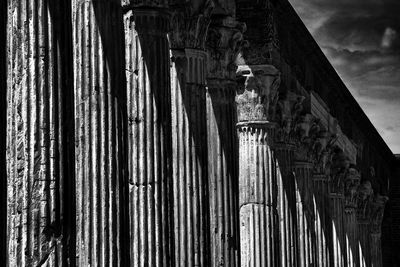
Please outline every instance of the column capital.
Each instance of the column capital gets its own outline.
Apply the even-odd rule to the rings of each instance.
[[[251,64],[255,65],[266,64],[276,65],[277,61],[279,58],[279,42],[277,29],[276,25],[275,10],[272,3],[268,0],[269,1],[263,1],[263,3],[260,7],[259,14],[262,20],[257,23],[260,23],[262,31],[262,36],[258,35],[250,35],[245,38],[249,40],[249,45],[243,47],[237,58],[237,64]]]
[[[263,123],[271,121],[277,101],[277,94],[281,79],[279,70],[271,65],[238,65],[237,76],[242,80],[243,84],[239,84],[235,100],[237,105],[237,121],[238,123],[242,122]]]
[[[362,182],[358,188],[357,205],[357,218],[359,222],[368,221],[369,215],[370,202],[372,201],[373,195],[374,193],[372,187],[371,182],[366,180],[367,181]]]
[[[170,5],[171,11],[171,30],[169,34],[170,47],[173,49],[181,49],[188,48],[204,50],[205,48],[205,43],[212,11],[215,5],[213,0],[203,0],[201,1],[180,3],[180,1],[173,1]]]
[[[277,143],[285,143],[294,144],[296,143],[295,138],[295,127],[297,123],[300,118],[300,115],[303,110],[303,102],[305,97],[294,93],[289,91],[278,101],[276,111],[274,115],[274,119],[278,124],[280,126],[277,130]]]
[[[345,212],[352,213],[356,211],[357,207],[358,193],[358,189],[360,185],[361,176],[358,171],[354,166],[350,166],[346,174],[344,184],[345,207]]]
[[[295,161],[302,161],[307,162],[314,163],[315,146],[318,135],[320,133],[321,129],[316,118],[310,114],[306,114],[299,116],[295,123],[294,129],[295,137],[294,139],[296,143],[297,147],[295,154]]]
[[[350,161],[347,155],[339,148],[334,148],[330,167],[330,180],[329,187],[330,193],[340,194],[344,195],[344,184],[347,173],[350,166]]]
[[[381,232],[381,225],[383,220],[384,212],[385,207],[388,200],[388,197],[377,194],[378,195],[375,195],[370,203],[371,207],[370,210],[371,230],[371,234],[380,234]]]
[[[241,48],[246,43],[243,39],[243,33],[246,29],[246,25],[237,21],[232,17],[224,17],[226,18],[213,20],[209,27],[207,36],[206,45],[209,57],[208,62],[208,78],[211,82],[214,80],[229,79],[234,80],[236,68],[235,59]]]

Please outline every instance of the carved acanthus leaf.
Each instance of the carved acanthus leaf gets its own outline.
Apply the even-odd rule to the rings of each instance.
[[[277,94],[280,83],[280,73],[273,65],[258,65],[254,66],[242,65],[238,67],[237,74],[244,82],[238,89],[236,98],[238,122],[253,121],[263,122],[270,121],[277,103]]]
[[[370,216],[371,220],[371,233],[376,234],[382,233],[381,232],[381,227],[383,219],[385,206],[388,200],[388,197],[377,194],[373,199],[371,202],[371,212]]]
[[[206,37],[210,21],[211,14],[214,7],[214,2],[211,0],[206,0],[199,9],[194,9],[191,5],[190,1],[172,7],[171,26],[171,31],[169,34],[170,45],[172,49],[182,49],[187,48],[204,50]]]
[[[348,170],[350,166],[350,161],[347,155],[339,148],[335,148],[334,151],[332,158],[331,169],[330,179],[329,183],[329,187],[330,193],[340,194],[344,194],[344,184]]]
[[[371,201],[374,193],[372,187],[371,182],[367,180],[365,180],[365,181],[361,183],[358,189],[357,206],[357,216],[358,220],[364,220],[368,219],[370,205],[369,204]]]
[[[243,33],[246,29],[245,24],[237,22],[234,18],[228,17],[224,19],[211,24],[208,30],[207,39],[207,49],[209,56],[208,64],[209,78],[215,78],[224,79],[228,78],[233,79],[235,74],[236,66],[234,61],[242,45],[246,43],[243,39]]]
[[[354,212],[357,207],[358,195],[358,189],[360,185],[361,176],[358,171],[354,166],[351,166],[347,171],[344,183],[345,208],[345,211],[350,212]]]
[[[297,123],[300,118],[300,115],[303,110],[303,106],[302,104],[305,98],[305,97],[296,94],[288,91],[283,98],[279,100],[277,106],[276,110],[276,114],[274,114],[275,121],[278,123],[279,127],[277,130],[277,138],[276,142],[281,143],[295,144],[295,127]]]

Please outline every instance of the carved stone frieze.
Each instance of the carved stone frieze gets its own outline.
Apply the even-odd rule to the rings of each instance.
[[[237,76],[241,78],[244,83],[238,86],[238,89],[236,97],[237,111],[238,122],[260,122],[271,121],[272,117],[271,114],[273,114],[277,104],[277,94],[280,83],[280,73],[273,65],[239,65],[237,72]]]
[[[206,45],[209,57],[208,62],[208,76],[212,79],[234,79],[235,72],[236,70],[235,59],[241,48],[246,43],[243,39],[243,32],[247,29],[244,23],[237,22],[233,17],[227,17],[223,19],[214,21],[209,27],[207,36]]]
[[[208,29],[211,19],[210,19],[214,4],[213,0],[204,0],[202,1],[196,2],[196,5],[189,1],[182,3],[173,4],[171,10],[172,10],[171,21],[171,29],[169,36],[170,47],[173,49],[181,49],[188,48],[205,50],[205,43]]]

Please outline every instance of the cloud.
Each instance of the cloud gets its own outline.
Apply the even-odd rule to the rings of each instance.
[[[394,0],[289,0],[319,45],[327,57],[360,105],[394,153],[400,153],[400,28],[400,1]]]

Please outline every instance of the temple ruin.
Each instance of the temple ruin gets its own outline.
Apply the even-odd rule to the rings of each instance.
[[[379,267],[391,262],[393,232],[385,210],[399,163],[344,84],[287,0],[71,0],[59,1],[37,0],[26,1],[8,0],[0,3],[0,61],[0,152],[0,197],[0,261],[7,266],[285,266]]]

